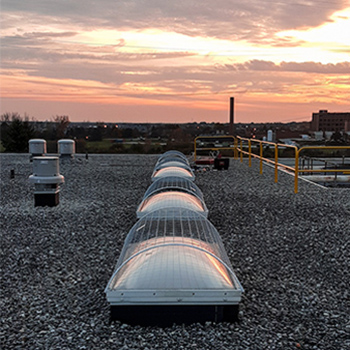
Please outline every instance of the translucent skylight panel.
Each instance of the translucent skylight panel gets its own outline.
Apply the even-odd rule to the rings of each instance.
[[[198,198],[204,203],[203,193],[196,184],[192,181],[188,179],[182,177],[174,176],[170,176],[168,177],[163,177],[159,178],[151,184],[151,185],[147,190],[143,198],[144,199],[156,193],[176,190],[192,194]]]
[[[187,164],[186,163],[175,160],[171,160],[173,161],[163,162],[155,166],[154,171],[159,170],[163,168],[170,167],[177,167],[189,170],[190,171],[191,171],[191,167]]]
[[[140,217],[148,213],[159,209],[170,208],[180,208],[193,210],[198,212],[206,216],[208,215],[208,211],[204,203],[200,199],[193,195],[188,193],[177,191],[169,191],[157,193],[149,197],[142,201],[137,211],[137,216]]]
[[[154,181],[157,179],[162,177],[175,176],[186,178],[192,180],[196,179],[193,173],[193,172],[186,169],[175,167],[168,167],[164,168],[154,172],[152,176],[152,181]]]

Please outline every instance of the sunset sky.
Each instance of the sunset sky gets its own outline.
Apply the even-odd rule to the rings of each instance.
[[[324,108],[332,112],[350,112],[350,0],[243,0],[175,0],[90,0],[1,0],[1,113],[10,112],[26,113],[38,120],[49,120],[56,115],[68,115],[71,121],[134,122],[228,122],[229,96],[235,96],[235,122],[285,122],[310,120],[312,113]]]

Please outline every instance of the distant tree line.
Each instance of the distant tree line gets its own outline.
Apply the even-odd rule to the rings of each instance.
[[[29,144],[29,140],[35,138],[46,138],[50,140],[57,140],[64,137],[68,126],[70,122],[68,116],[56,116],[52,118],[51,128],[42,132],[41,132],[36,129],[34,119],[30,120],[29,116],[25,115],[22,117],[17,113],[5,113],[0,116],[0,139],[2,148],[7,152],[28,152]]]
[[[6,113],[1,116],[0,133],[1,143],[7,152],[28,152],[28,142],[30,139],[35,137],[35,132],[32,122],[31,124],[27,115],[22,118],[19,114],[15,113]]]
[[[64,138],[68,138],[76,140],[77,152],[83,152],[87,151],[98,152],[125,153],[156,153],[166,151],[166,147],[158,145],[153,145],[150,139],[158,139],[164,143],[169,141],[169,147],[183,147],[187,149],[192,148],[191,143],[198,132],[198,128],[192,127],[185,128],[175,124],[162,124],[159,126],[150,126],[148,131],[140,131],[138,126],[122,128],[115,125],[100,123],[96,123],[92,126],[79,124],[69,125],[71,124],[68,116],[61,116],[57,115],[51,118],[51,122],[40,122],[30,119],[28,115],[21,116],[19,113],[5,113],[0,116],[0,151],[11,152],[28,152],[30,139],[37,138],[45,139],[47,142],[47,148],[49,153],[54,153],[57,149],[57,140]],[[138,140],[142,143],[126,147],[113,141],[113,140]],[[99,146],[94,142],[110,139],[110,144],[107,148]]]
[[[99,122],[93,124],[89,123],[71,123],[69,117],[65,115],[54,115],[49,122],[39,122],[26,115],[22,116],[17,113],[6,113],[0,116],[0,152],[28,152],[28,141],[33,138],[41,138],[46,140],[48,153],[55,153],[57,149],[57,140],[64,138],[74,139],[76,143],[76,150],[80,153],[90,152],[95,153],[160,153],[172,148],[183,150],[184,154],[193,151],[193,141],[197,135],[228,135],[229,125],[220,123],[209,123],[165,124],[134,124],[122,125]],[[297,134],[308,132],[308,123],[268,124],[259,124],[253,123],[247,124],[237,123],[236,128],[237,135],[262,139],[269,128],[281,131],[293,131]],[[328,144],[333,145],[341,145],[350,144],[348,134],[334,133]],[[126,145],[129,140],[133,144]]]

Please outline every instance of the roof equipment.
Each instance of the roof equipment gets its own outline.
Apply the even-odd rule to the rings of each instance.
[[[33,174],[29,178],[30,183],[34,184],[34,198],[35,206],[49,206],[51,207],[59,205],[59,198],[60,186],[64,181],[64,177],[59,174],[59,161],[58,157],[33,157]]]
[[[218,232],[212,224],[202,215],[194,211],[183,209],[182,210],[169,208],[156,210],[142,217],[132,228],[127,237],[114,272],[105,290],[108,301],[111,307],[111,318],[133,324],[158,325],[171,325],[175,323],[186,323],[212,321],[232,321],[237,319],[238,307],[243,289],[234,273]]]

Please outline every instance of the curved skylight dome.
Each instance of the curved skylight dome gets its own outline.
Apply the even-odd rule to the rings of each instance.
[[[195,177],[192,171],[190,170],[177,167],[167,167],[154,171],[152,175],[152,181],[154,181],[160,178],[172,176],[175,176],[184,178],[194,181]]]
[[[171,156],[180,157],[187,160],[187,158],[183,153],[176,150],[171,150],[164,152],[160,157],[159,159]]]
[[[181,160],[189,164],[189,162],[186,156],[182,153],[178,151],[173,150],[163,153],[158,159],[158,160],[157,164],[166,160],[167,159],[176,159]]]
[[[179,211],[169,208],[150,213],[139,220],[130,231],[127,237],[115,270],[106,288],[107,300],[113,305],[160,304],[179,305],[194,304],[199,305],[206,304],[237,305],[241,299],[242,288],[234,273],[218,232],[212,224],[203,216],[193,211],[183,210],[179,217]]]
[[[170,208],[176,208],[189,209],[198,212],[206,217],[208,216],[208,210],[204,202],[193,194],[172,190],[173,191],[159,192],[151,195],[142,201],[137,210],[136,214],[138,218],[139,218],[151,212],[159,209]]]
[[[162,164],[164,164],[170,162],[179,162],[185,165],[190,166],[189,161],[185,158],[174,156],[170,156],[162,158],[161,158],[157,161],[156,166],[156,167]]]
[[[191,170],[191,166],[183,162],[176,160],[170,160],[172,161],[163,162],[156,165],[154,169],[155,171],[163,168],[170,167],[177,167],[189,170],[190,172]]]
[[[151,184],[147,190],[144,195],[143,200],[157,193],[171,191],[175,191],[173,190],[189,193],[195,196],[203,202],[204,202],[204,199],[202,191],[199,188],[194,182],[188,179],[182,177],[172,176],[167,177],[163,177],[159,178]]]

